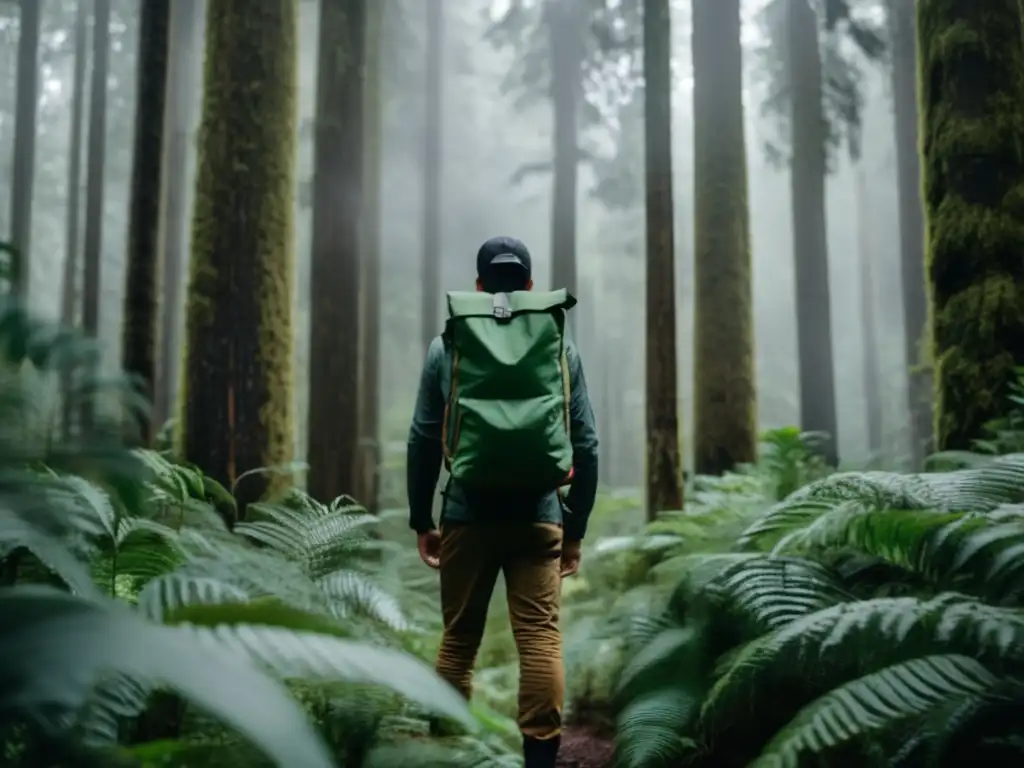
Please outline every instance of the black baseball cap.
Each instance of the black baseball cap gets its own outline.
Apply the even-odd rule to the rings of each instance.
[[[515,238],[501,236],[489,239],[479,249],[477,255],[477,278],[483,279],[493,276],[496,271],[506,272],[515,264],[525,272],[524,282],[531,278],[532,268],[532,260],[529,251],[523,242]],[[492,267],[498,267],[500,270],[493,270]]]

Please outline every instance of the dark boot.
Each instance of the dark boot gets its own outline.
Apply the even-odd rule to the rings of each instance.
[[[552,738],[542,740],[524,736],[523,744],[524,768],[555,768],[561,740],[560,735]]]

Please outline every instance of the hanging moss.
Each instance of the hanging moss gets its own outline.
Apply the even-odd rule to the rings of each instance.
[[[1002,413],[1015,364],[1024,364],[1024,148],[1024,54],[1019,0],[918,0],[918,25],[922,170],[926,221],[926,273],[928,277],[931,341],[935,372],[935,434],[938,449],[964,449],[983,434],[984,423]]]
[[[289,462],[293,452],[291,307],[293,283],[293,199],[297,129],[297,0],[212,0],[208,3],[204,101],[200,128],[187,316],[187,337],[180,439],[185,457],[228,486],[247,470]],[[240,509],[268,490],[262,477],[249,477],[239,487]]]
[[[757,435],[749,222],[742,94],[742,62],[739,0],[695,0],[693,6],[694,106],[696,208],[695,213],[695,364],[694,447],[695,471],[699,474],[720,474],[756,457]]]

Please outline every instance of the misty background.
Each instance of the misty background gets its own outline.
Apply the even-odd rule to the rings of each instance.
[[[844,466],[902,465],[909,448],[891,90],[885,65],[863,61],[861,157],[855,163],[847,152],[836,153],[827,185],[828,249],[840,457]],[[446,0],[443,123],[442,288],[467,289],[474,278],[474,255],[481,241],[500,233],[522,238],[532,250],[536,286],[546,289],[550,281],[551,175],[534,167],[551,160],[551,102],[540,97],[527,103],[506,83],[516,52],[498,47],[484,36],[502,6],[490,0]],[[419,326],[421,291],[422,142],[425,108],[425,3],[403,0],[390,5],[384,20],[380,424],[386,467],[401,462],[423,353]],[[578,323],[589,324],[579,341],[603,442],[603,484],[617,488],[642,486],[644,464],[644,211],[642,182],[625,206],[610,208],[593,195],[598,178],[592,162],[581,163],[578,208]],[[800,422],[789,174],[765,149],[780,127],[763,108],[767,92],[761,49],[767,44],[759,16],[765,0],[744,0],[745,106],[755,314],[759,421],[763,430]],[[44,5],[30,288],[31,303],[46,315],[60,315],[60,276],[65,258],[75,3],[51,0]],[[138,23],[136,0],[113,0],[104,198],[101,334],[113,366],[119,361],[135,94]],[[679,393],[683,449],[688,454],[692,404],[693,156],[689,2],[673,3],[674,77],[673,108]],[[306,451],[312,156],[317,53],[318,3],[301,4],[295,306],[296,459]],[[186,150],[184,187],[189,198],[175,226],[187,238],[195,167],[195,137],[200,114],[204,0],[200,0],[173,56],[168,108]],[[15,100],[17,13],[0,2],[0,238],[9,231]],[[642,110],[638,102],[611,112],[584,133],[580,142],[600,160],[619,155],[642,177]],[[865,379],[865,311],[874,316],[883,431],[879,452],[869,444]],[[383,504],[405,503],[388,489],[384,472]],[[179,313],[184,317],[185,267],[183,263]]]

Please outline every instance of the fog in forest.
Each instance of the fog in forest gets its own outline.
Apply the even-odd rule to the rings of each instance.
[[[928,768],[1021,764],[1024,620],[1024,2],[1011,0],[0,0],[0,763],[4,767],[355,768],[727,768],[821,766]]]
[[[833,151],[827,185],[828,254],[839,449],[844,466],[899,465],[908,453],[908,436],[891,86],[887,66],[847,52],[861,75],[860,157],[853,157],[845,140]],[[441,235],[443,289],[465,289],[472,285],[475,251],[486,238],[503,233],[523,239],[532,251],[538,288],[550,284],[552,115],[550,102],[511,83],[517,52],[486,37],[503,6],[481,0],[444,0]],[[634,488],[643,485],[644,220],[641,112],[611,103],[610,87],[594,88],[589,96],[598,114],[581,129],[581,146],[599,162],[581,161],[578,194],[578,335],[602,435],[605,484]],[[382,32],[382,141],[380,425],[388,462],[400,462],[422,355],[420,321],[423,164],[425,3],[409,0],[388,4]],[[771,85],[766,75],[763,1],[743,2],[746,128],[752,246],[759,425],[765,429],[799,423],[795,291],[788,170],[770,150],[784,128],[766,105]],[[75,2],[51,0],[44,5],[30,288],[32,300],[49,315],[59,315],[62,266],[65,261]],[[116,361],[120,342],[138,35],[137,2],[113,0],[103,204],[101,334]],[[673,169],[675,182],[676,276],[680,411],[684,451],[688,451],[693,377],[693,139],[689,3],[674,4]],[[302,2],[299,29],[299,131],[295,240],[295,386],[297,456],[305,454],[309,316],[308,309],[318,4]],[[175,29],[187,36],[171,64],[181,88],[167,97],[172,134],[187,143],[185,165],[167,169],[192,194],[202,83],[203,2]],[[18,24],[10,5],[0,19],[0,234],[9,230]],[[623,205],[610,207],[595,196],[602,162],[618,154],[636,179]],[[869,403],[864,365],[878,365],[879,402]],[[869,445],[868,411],[877,409],[883,429],[879,445]],[[191,198],[177,219],[163,225],[189,231]],[[874,340],[865,339],[864,312],[874,315]],[[618,98],[630,101],[629,75],[623,77]]]

